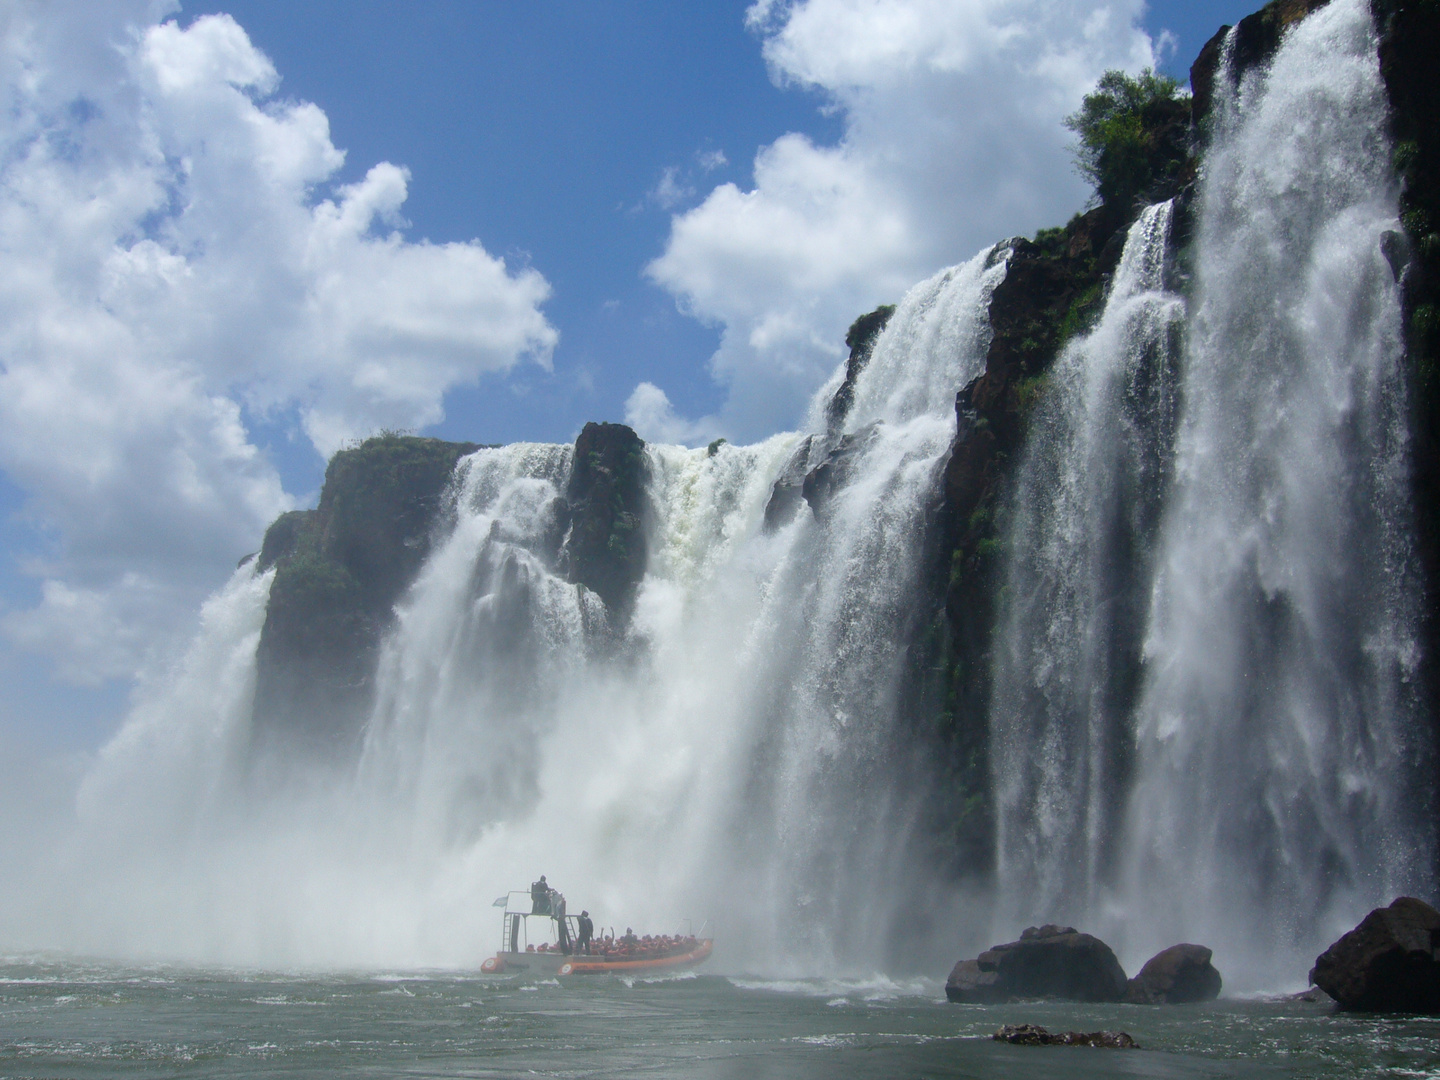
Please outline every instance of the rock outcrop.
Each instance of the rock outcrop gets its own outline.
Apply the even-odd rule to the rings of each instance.
[[[1347,1010],[1440,1013],[1440,912],[1418,899],[1403,896],[1386,908],[1373,909],[1357,927],[1340,938],[1319,956],[1310,974],[1310,981],[1335,999],[1340,1008]]]
[[[1034,998],[1089,1002],[1122,1002],[1127,990],[1127,978],[1112,950],[1102,940],[1068,927],[1048,925],[1026,928],[1018,941],[997,945],[972,960],[959,961],[952,970],[946,985],[947,1000],[958,1003],[993,1003]]]
[[[895,305],[883,305],[873,311],[859,317],[852,324],[846,334],[845,343],[849,351],[844,379],[827,406],[827,433],[832,437],[838,435],[853,404],[856,381],[869,362],[876,341],[895,311]]]
[[[337,453],[329,463],[317,509],[283,514],[267,531],[258,562],[259,571],[276,568],[257,654],[257,680],[254,710],[256,736],[261,745],[282,732],[287,752],[298,746],[328,757],[342,752],[353,742],[371,702],[376,651],[396,601],[414,578],[427,555],[445,490],[459,458],[479,448],[477,444],[386,434]]]
[[[1234,27],[1235,37],[1231,73],[1237,79],[1251,69],[1268,61],[1278,48],[1285,31],[1315,10],[1327,4],[1330,0],[1274,0],[1270,4],[1240,20]],[[1233,29],[1230,25],[1223,25],[1201,50],[1190,70],[1192,93],[1192,118],[1197,129],[1204,131],[1213,105],[1215,82],[1218,77],[1225,39]]]
[[[764,526],[768,532],[789,524],[800,507],[802,497],[815,513],[821,513],[830,491],[845,474],[845,464],[858,448],[857,435],[843,435],[844,424],[854,403],[856,383],[869,361],[876,342],[895,311],[894,305],[884,305],[854,320],[844,340],[849,350],[844,378],[826,406],[826,433],[807,436],[799,445],[775,482],[765,510]],[[812,458],[819,458],[812,467]]]
[[[1222,977],[1212,962],[1212,951],[1207,947],[1191,944],[1177,944],[1162,951],[1147,961],[1138,975],[1129,982],[1126,1000],[1136,1004],[1182,1004],[1210,1001],[1218,998],[1222,985]]]
[[[1116,1031],[1099,1031],[1086,1033],[1074,1031],[1052,1033],[1037,1024],[1003,1025],[992,1037],[996,1041],[1001,1041],[1017,1045],[1053,1045],[1084,1046],[1123,1049],[1141,1049],[1139,1043],[1127,1033]]]
[[[571,474],[566,492],[572,523],[560,559],[569,579],[592,590],[622,619],[627,616],[646,566],[647,550],[645,523],[648,516],[645,488],[648,480],[643,441],[625,424],[587,423],[576,441]]]
[[[1394,167],[1400,186],[1400,215],[1406,242],[1400,259],[1391,256],[1392,267],[1399,266],[1405,324],[1406,368],[1412,395],[1410,438],[1417,547],[1424,580],[1420,682],[1432,722],[1431,742],[1440,747],[1440,80],[1434,76],[1435,57],[1440,56],[1440,6],[1429,0],[1371,0],[1379,36],[1380,69],[1390,103]],[[1440,754],[1431,753],[1432,787],[1440,791]],[[1434,803],[1427,810],[1433,817]]]

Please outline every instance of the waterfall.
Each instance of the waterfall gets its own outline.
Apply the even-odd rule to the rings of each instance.
[[[855,381],[849,415],[832,427],[819,400],[812,432],[780,434],[754,446],[646,446],[649,563],[627,623],[616,622],[596,595],[565,579],[562,555],[571,447],[529,444],[479,450],[458,464],[443,518],[451,523],[399,605],[379,655],[375,694],[357,764],[319,784],[268,786],[203,810],[222,822],[146,886],[141,898],[93,912],[92,931],[115,947],[173,950],[234,960],[333,963],[474,963],[497,946],[489,900],[542,874],[603,924],[670,931],[684,918],[715,927],[724,963],[752,970],[878,969],[893,962],[929,868],[908,838],[924,789],[924,763],[899,711],[907,641],[921,604],[922,535],[956,426],[955,393],[984,369],[990,293],[1007,271],[1003,249],[941,272],[906,295]],[[827,476],[789,522],[766,528],[765,511],[777,478],[796,467]],[[226,710],[244,712],[253,691],[254,610],[229,645],[252,658],[250,683],[237,682]],[[182,679],[169,686],[169,716],[207,708],[201,689]],[[217,762],[243,790],[243,763]],[[263,611],[263,591],[241,572]]]
[[[1202,194],[1195,260],[1195,309],[1188,333],[1173,491],[1165,510],[1145,651],[1146,678],[1136,723],[1136,781],[1125,829],[1121,896],[1154,941],[1179,933],[1204,934],[1242,954],[1310,958],[1372,906],[1423,883],[1431,846],[1430,829],[1407,812],[1417,754],[1415,577],[1411,557],[1406,415],[1398,286],[1381,248],[1386,231],[1399,229],[1375,34],[1363,0],[1336,0],[1291,31],[1268,69],[1238,82],[1222,73],[1222,103]]]
[[[1194,274],[1176,387],[1168,386],[1165,322],[1181,317],[1179,302],[1153,291],[1164,208],[1151,207],[1132,230],[1100,327],[1063,356],[1030,450],[1016,502],[994,698],[1001,898],[1029,917],[1080,921],[1113,941],[1129,965],[1180,939],[1211,944],[1230,985],[1275,986],[1376,905],[1408,889],[1426,889],[1433,841],[1414,788],[1421,752],[1415,685],[1417,585],[1410,546],[1407,439],[1398,285],[1382,251],[1386,232],[1399,229],[1374,31],[1363,0],[1336,0],[1289,32],[1268,67],[1235,79],[1225,51],[1190,260]],[[1148,383],[1138,395],[1126,380],[1145,370]]]
[[[1002,889],[998,909],[1011,922],[1017,909],[1038,921],[1080,918],[1092,905],[1111,854],[1109,845],[1126,774],[1126,727],[1136,682],[1151,549],[1168,468],[1175,409],[1175,338],[1184,313],[1184,301],[1164,288],[1173,204],[1150,206],[1131,227],[1102,317],[1093,332],[1069,345],[1057,360],[1033,419],[1010,524],[1005,578],[1008,601],[997,629],[992,730],[997,807],[997,867]]]

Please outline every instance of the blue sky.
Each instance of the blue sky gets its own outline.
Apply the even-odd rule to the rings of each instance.
[[[457,389],[446,396],[446,419],[425,431],[440,437],[491,442],[568,440],[589,419],[622,420],[626,397],[643,379],[661,383],[680,411],[697,416],[720,408],[724,392],[706,367],[720,340],[717,329],[678,311],[674,297],[644,277],[643,268],[663,249],[671,210],[652,196],[668,168],[699,194],[723,180],[750,184],[755,150],[784,132],[801,131],[819,142],[836,142],[844,126],[815,88],[775,85],[745,15],[750,0],[517,3],[438,0],[407,6],[369,0],[312,0],[302,5],[274,0],[239,0],[216,7],[196,6],[186,12],[229,11],[285,77],[281,92],[323,105],[335,140],[349,155],[340,177],[355,181],[378,159],[406,164],[416,178],[404,209],[411,233],[438,241],[481,238],[491,250],[537,265],[556,289],[545,309],[561,332],[553,373],[523,368],[499,385]],[[1164,3],[1147,10],[1142,24],[1155,40],[1168,33],[1160,67],[1184,81],[1190,62],[1211,33],[1253,10],[1254,0]],[[319,454],[277,425],[261,429],[293,490],[313,490],[324,466]],[[707,172],[699,155],[722,152],[726,163]]]
[[[281,510],[313,501],[330,450],[385,425],[474,441],[569,440],[587,419],[627,420],[652,440],[753,439],[803,422],[807,399],[840,359],[849,320],[994,240],[1062,221],[1085,201],[1060,121],[1103,69],[1155,63],[1181,77],[1205,39],[1251,3],[1172,3],[1145,10],[1138,0],[728,0],[706,3],[259,1],[175,5],[167,0],[20,0],[0,42],[0,71],[9,103],[0,149],[0,627],[0,736],[89,746],[113,728],[135,688],[160,675],[188,636],[198,607]]]

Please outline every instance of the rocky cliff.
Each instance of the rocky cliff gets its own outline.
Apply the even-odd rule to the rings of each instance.
[[[1089,329],[1099,313],[1128,228],[1145,204],[1175,198],[1175,288],[1184,292],[1197,177],[1210,129],[1228,26],[1208,42],[1190,70],[1191,96],[1151,94],[1125,112],[1125,138],[1098,144],[1090,162],[1097,189],[1094,205],[1062,227],[1007,241],[995,254],[1009,262],[1005,278],[993,293],[985,371],[956,395],[957,430],[928,520],[926,604],[909,650],[910,674],[902,691],[902,710],[936,772],[929,827],[937,859],[957,875],[985,877],[993,868],[994,832],[988,733],[992,652],[1007,510],[1034,407],[1046,392],[1050,369],[1068,340]],[[259,565],[278,567],[261,644],[256,730],[298,732],[315,745],[342,745],[358,730],[369,705],[378,641],[444,517],[444,492],[456,462],[476,446],[386,435],[335,456],[317,509],[284,515],[268,532]],[[1372,0],[1380,40],[1379,61],[1390,99],[1403,228],[1386,249],[1404,294],[1408,360],[1414,400],[1413,450],[1419,553],[1427,584],[1425,681],[1432,717],[1440,714],[1440,607],[1440,288],[1440,86],[1427,69],[1440,52],[1440,4],[1433,0]],[[624,625],[647,560],[644,442],[622,424],[588,424],[577,439],[562,515],[565,540],[554,557],[556,569],[602,598],[616,625]],[[824,515],[828,494],[842,479],[858,438],[843,431],[857,380],[894,309],[886,306],[857,318],[845,340],[850,350],[845,376],[826,413],[827,429],[803,441],[775,484],[764,521],[772,529],[802,512]],[[1276,0],[1235,27],[1227,77],[1241,76],[1273,55],[1286,29],[1326,0]],[[1121,698],[1138,690],[1140,657],[1122,658]],[[1121,598],[1140,611],[1144,597]]]
[[[267,531],[259,558],[259,570],[276,567],[259,648],[254,728],[262,745],[278,735],[325,755],[342,752],[359,730],[356,720],[369,708],[377,648],[396,601],[423,564],[442,505],[442,496],[460,457],[477,449],[477,445],[386,434],[336,454],[329,464],[317,509],[283,514]]]
[[[1108,169],[1130,182],[1097,185],[1097,205],[1061,228],[1008,242],[1009,271],[993,296],[990,315],[992,334],[985,373],[957,393],[957,430],[934,515],[929,560],[935,609],[914,651],[909,707],[920,737],[935,741],[939,774],[931,825],[943,858],[958,875],[983,877],[991,871],[994,849],[988,746],[990,672],[1007,502],[1011,496],[1032,406],[1045,391],[1047,372],[1068,339],[1089,328],[1099,311],[1128,227],[1145,204],[1175,197],[1176,288],[1185,291],[1197,174],[1211,127],[1211,111],[1229,26],[1225,26],[1206,44],[1190,71],[1190,99],[1158,102],[1135,117],[1138,134],[1123,149],[1144,159]],[[1390,259],[1405,288],[1408,363],[1414,392],[1414,479],[1420,554],[1427,586],[1425,682],[1431,718],[1440,712],[1440,613],[1440,371],[1440,88],[1424,69],[1440,52],[1440,5],[1430,0],[1373,0],[1381,68],[1391,98],[1396,175],[1401,184],[1404,237],[1396,235]],[[1277,0],[1236,24],[1229,76],[1237,79],[1272,56],[1287,29],[1328,0]],[[1140,656],[1121,665],[1130,672],[1116,691],[1131,702],[1139,687]],[[1143,611],[1144,596],[1120,602]]]
[[[385,433],[336,454],[328,466],[317,508],[283,514],[268,530],[257,562],[260,571],[276,568],[258,651],[254,730],[259,750],[278,745],[284,755],[300,748],[320,757],[343,756],[352,749],[371,708],[379,645],[399,601],[415,579],[452,507],[446,498],[458,461],[481,446]],[[566,537],[557,560],[570,579],[598,593],[618,624],[623,623],[646,563],[644,443],[625,425],[591,423],[579,435],[559,524]]]

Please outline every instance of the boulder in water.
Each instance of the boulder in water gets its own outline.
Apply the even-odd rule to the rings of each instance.
[[[1372,910],[1356,928],[1343,936],[1319,956],[1310,974],[1310,981],[1335,999],[1343,1010],[1440,1013],[1440,912],[1416,898],[1400,897],[1388,907]]]
[[[1136,1004],[1179,1004],[1209,1001],[1218,997],[1222,984],[1220,973],[1212,964],[1212,951],[1207,947],[1191,944],[1177,944],[1158,953],[1147,962],[1136,977],[1130,980],[1126,1000]]]
[[[959,1003],[989,1003],[1030,998],[1040,998],[1092,1002],[1117,1002],[1126,998],[1127,978],[1112,950],[1102,940],[1068,927],[1050,925],[1026,928],[1018,941],[997,945],[972,960],[957,962],[945,986],[948,1000]]]
[[[1017,1045],[1057,1045],[1086,1046],[1125,1049],[1140,1049],[1139,1043],[1127,1033],[1118,1031],[1099,1031],[1086,1033],[1074,1031],[1053,1033],[1041,1026],[1028,1024],[1004,1025],[991,1037],[997,1041],[1002,1041]]]

